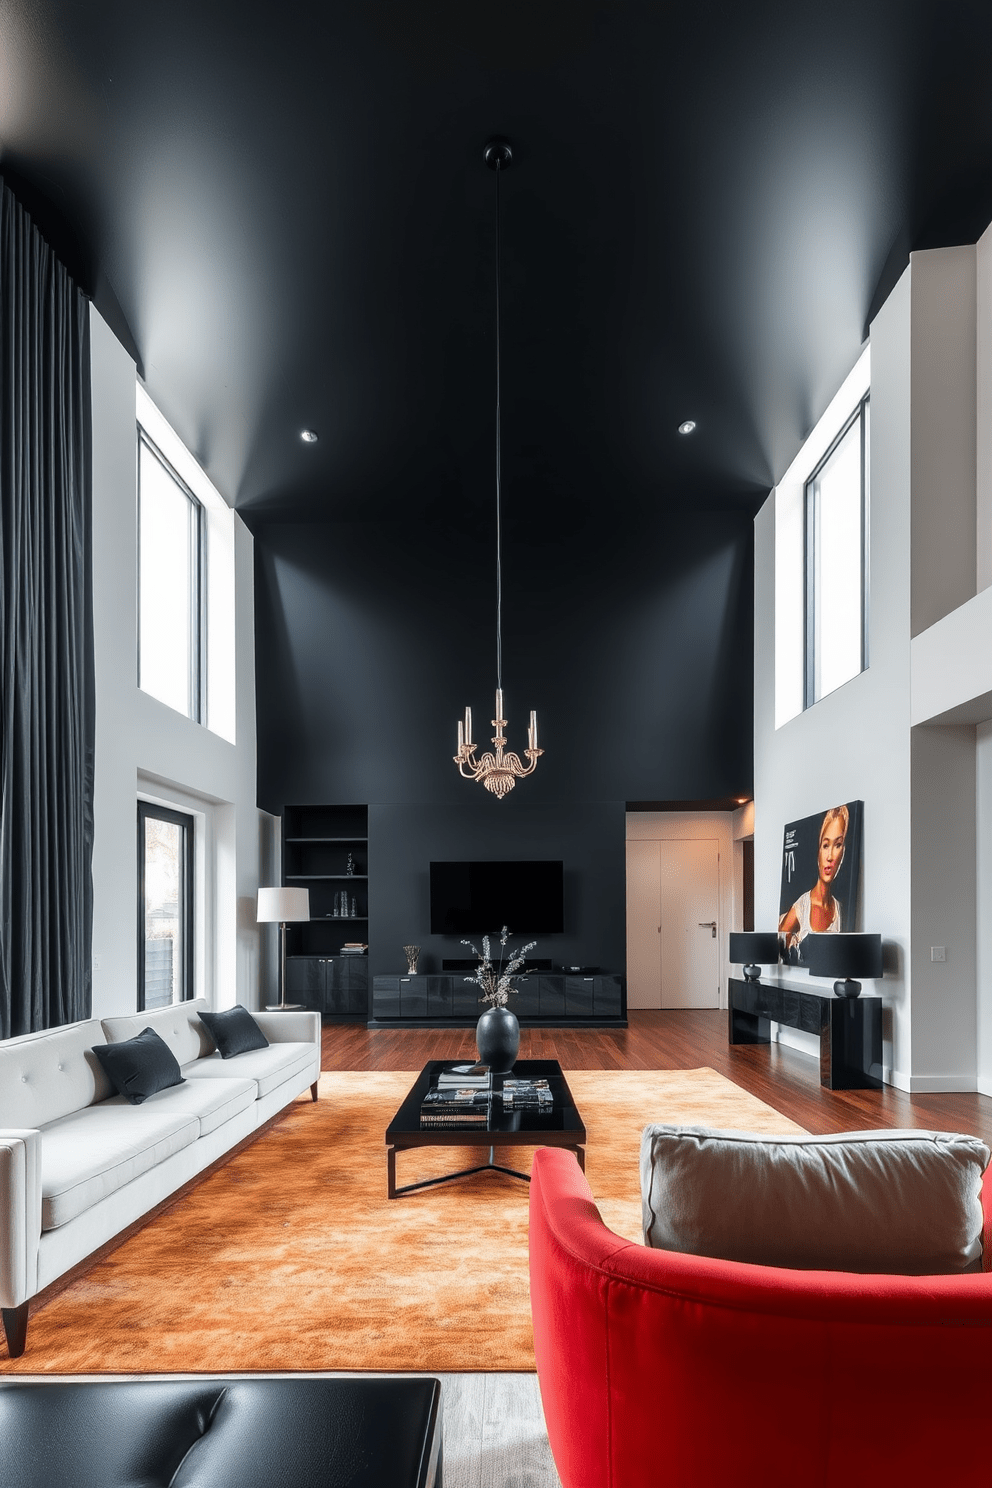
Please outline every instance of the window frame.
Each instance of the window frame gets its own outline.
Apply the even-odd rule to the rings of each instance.
[[[815,484],[820,474],[857,422],[860,426],[860,555],[861,635],[859,671],[846,680],[851,681],[869,668],[869,539],[870,391],[869,387],[803,483],[803,595],[804,643],[803,712],[834,693],[837,687],[817,698],[815,640],[816,614],[815,570],[816,560],[815,540],[816,522]]]
[[[137,1012],[144,1012],[146,991],[145,920],[145,822],[149,818],[179,825],[185,832],[183,887],[183,926],[184,944],[182,961],[183,991],[182,1002],[195,1000],[195,878],[194,874],[195,852],[195,818],[192,813],[162,806],[150,801],[138,800],[137,808]]]
[[[190,654],[188,658],[188,712],[184,715],[197,724],[205,725],[207,719],[206,632],[206,525],[204,505],[138,420],[137,423],[136,492],[137,496],[137,676],[139,689],[144,691],[141,685],[142,608],[141,590],[142,522],[141,457],[142,445],[156,459],[186,497],[192,509],[192,552],[190,556],[190,590],[192,598],[190,621]]]

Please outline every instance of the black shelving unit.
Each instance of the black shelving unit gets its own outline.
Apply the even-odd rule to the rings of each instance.
[[[369,879],[367,805],[306,804],[285,806],[283,814],[283,884],[309,889],[311,921],[287,926],[287,1000],[318,1009],[326,1018],[336,1021],[365,1021],[368,1016],[368,957],[341,954],[344,941],[369,941],[368,895]],[[335,914],[336,899],[342,892],[348,895],[348,914]],[[349,853],[356,871],[349,875],[346,870]]]

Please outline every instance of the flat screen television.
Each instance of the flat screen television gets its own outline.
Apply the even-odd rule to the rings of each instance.
[[[442,935],[477,935],[498,933],[504,924],[514,937],[535,933],[561,933],[563,929],[563,863],[559,861],[531,860],[521,861],[430,862],[431,933]]]

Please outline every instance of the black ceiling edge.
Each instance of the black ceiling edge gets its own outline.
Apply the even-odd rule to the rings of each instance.
[[[721,798],[712,798],[692,800],[642,801],[629,801],[625,803],[625,808],[628,813],[645,812],[719,812],[734,811],[750,801],[752,797],[728,796]]]

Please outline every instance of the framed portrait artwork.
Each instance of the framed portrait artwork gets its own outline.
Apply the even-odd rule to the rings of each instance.
[[[786,959],[802,965],[802,941],[811,933],[836,933],[856,931],[862,850],[863,801],[849,801],[785,825],[778,929],[785,939]]]

